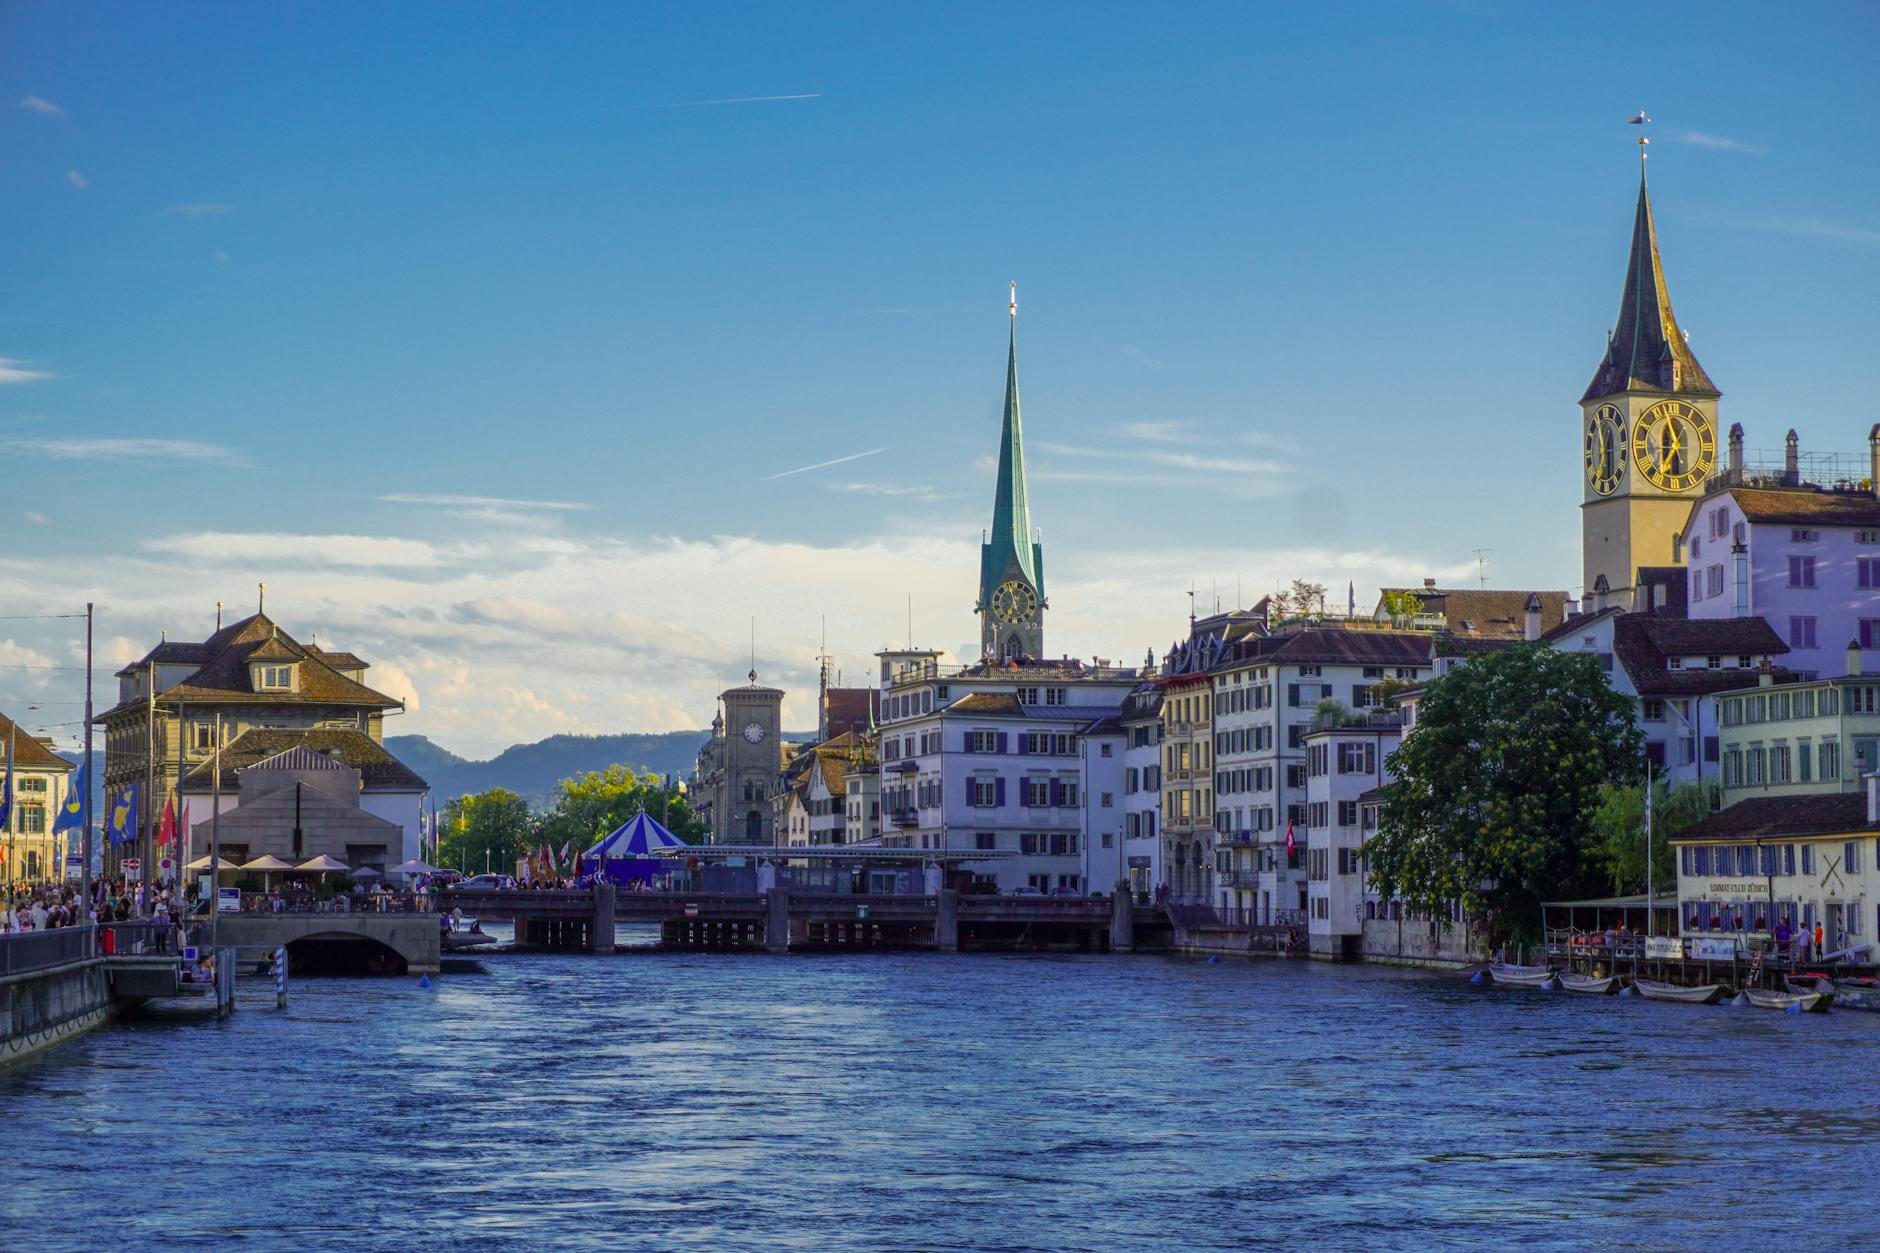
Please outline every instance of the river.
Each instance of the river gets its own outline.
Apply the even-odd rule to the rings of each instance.
[[[778,957],[640,952],[613,957],[495,956],[486,974],[391,980],[298,980],[285,1011],[252,979],[227,1023],[133,1023],[101,1030],[0,1073],[11,1144],[0,1208],[15,1247],[337,1249],[1077,1249],[1319,1247],[1813,1248],[1875,1241],[1868,1191],[1880,1118],[1870,1094],[1880,1014],[1785,1015],[1467,985],[1459,978],[1383,968],[1157,957],[882,954]]]

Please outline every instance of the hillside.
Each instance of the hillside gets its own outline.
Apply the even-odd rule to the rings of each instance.
[[[558,735],[530,744],[514,745],[488,761],[467,760],[420,735],[387,737],[385,747],[430,783],[440,809],[452,797],[500,786],[524,795],[534,807],[545,807],[552,802],[557,783],[562,779],[619,763],[684,779],[691,774],[699,748],[710,733],[703,730],[652,734],[637,733],[593,736]],[[814,736],[786,734],[786,739],[805,741]]]

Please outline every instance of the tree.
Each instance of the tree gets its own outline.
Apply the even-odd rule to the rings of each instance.
[[[1630,700],[1612,691],[1592,655],[1522,646],[1475,660],[1431,684],[1420,702],[1416,727],[1387,761],[1397,780],[1384,790],[1378,833],[1365,847],[1378,891],[1402,896],[1416,906],[1436,911],[1457,900],[1470,915],[1489,918],[1498,929],[1524,938],[1538,935],[1541,900],[1598,892],[1599,872],[1585,852],[1602,785],[1636,779],[1641,769],[1641,741]]]
[[[488,869],[507,873],[513,871],[516,860],[531,843],[531,822],[527,803],[519,794],[499,787],[477,794],[452,798],[445,807],[437,853],[440,864],[478,873]]]
[[[1644,792],[1641,783],[1613,784],[1601,788],[1600,800],[1591,820],[1593,837],[1588,850],[1602,869],[1614,894],[1643,893],[1647,886],[1644,821]],[[1716,785],[1691,783],[1671,788],[1661,778],[1654,788],[1652,835],[1652,877],[1654,889],[1676,888],[1676,856],[1668,840],[1710,814]]]
[[[1423,610],[1423,603],[1420,597],[1413,592],[1407,591],[1384,591],[1381,597],[1382,605],[1391,618],[1393,625],[1401,627]]]
[[[1354,712],[1341,702],[1333,698],[1327,697],[1319,701],[1315,707],[1311,725],[1313,729],[1334,728],[1350,724],[1354,721]]]
[[[541,841],[557,850],[570,843],[575,851],[583,850],[643,809],[688,843],[699,843],[705,835],[704,824],[695,816],[681,795],[666,793],[662,777],[654,772],[639,773],[629,766],[615,764],[600,772],[591,772],[559,782],[557,804],[540,820]]]
[[[1300,614],[1315,613],[1324,614],[1327,590],[1324,584],[1301,579],[1293,579],[1290,591],[1290,600]]]

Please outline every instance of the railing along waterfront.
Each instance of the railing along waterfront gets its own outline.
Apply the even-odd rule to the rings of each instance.
[[[106,955],[124,956],[135,955],[167,955],[172,951],[173,925],[167,922],[138,920],[134,921],[100,923],[101,946]]]
[[[97,929],[91,926],[73,926],[46,930],[0,935],[0,977],[31,973],[97,957]]]
[[[412,892],[342,894],[324,898],[304,893],[287,893],[279,894],[244,892],[241,896],[241,913],[333,914],[381,913],[431,913],[438,899],[437,894]],[[517,895],[527,892],[523,888]]]

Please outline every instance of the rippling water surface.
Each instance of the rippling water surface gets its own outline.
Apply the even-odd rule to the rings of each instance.
[[[102,1030],[0,1074],[0,1104],[11,1132],[0,1207],[17,1248],[237,1245],[252,1248],[946,1248],[1051,1249],[1508,1246],[1639,1248],[1854,1247],[1880,1239],[1869,1198],[1880,1120],[1869,1079],[1880,1056],[1880,1014],[1802,1016],[1469,986],[1458,978],[1376,968],[1143,957],[878,955],[773,957],[642,952],[610,958],[494,956],[485,975],[447,975],[435,981],[298,980],[286,1012],[253,980],[228,1023],[149,1023]]]

